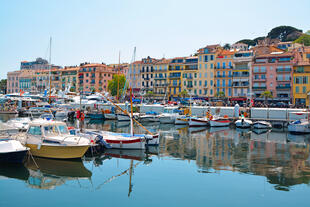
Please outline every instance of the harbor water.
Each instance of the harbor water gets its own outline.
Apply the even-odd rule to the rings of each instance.
[[[0,171],[0,206],[43,206],[47,207],[64,206],[164,206],[297,206],[309,206],[308,196],[310,192],[310,137],[306,135],[293,135],[288,133],[283,129],[275,129],[263,131],[252,131],[248,129],[220,128],[190,128],[183,126],[152,124],[144,125],[149,130],[160,134],[160,147],[152,147],[145,152],[140,150],[108,150],[100,154],[86,156],[81,160],[59,160],[35,158],[35,162],[30,158],[22,165],[15,165],[1,164]],[[129,132],[129,124],[112,121],[103,122],[86,120],[86,127],[90,128],[120,132]],[[12,117],[8,115],[0,117],[4,123]],[[144,132],[140,127],[135,126],[135,133]]]

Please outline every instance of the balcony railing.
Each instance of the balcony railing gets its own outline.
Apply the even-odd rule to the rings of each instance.
[[[178,75],[180,76],[170,75],[169,78],[180,78],[182,76]]]
[[[262,90],[266,89],[266,86],[253,86],[253,90]]]
[[[279,72],[291,72],[291,68],[277,68],[276,71]]]
[[[291,89],[291,86],[289,85],[280,85],[276,86],[276,89]]]
[[[266,73],[266,70],[254,70],[253,73]]]

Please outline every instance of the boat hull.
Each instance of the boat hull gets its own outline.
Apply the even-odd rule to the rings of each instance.
[[[19,150],[21,151],[8,152],[4,153],[0,153],[0,162],[5,163],[3,162],[8,163],[23,163],[24,160],[27,154],[28,150]]]
[[[174,118],[176,117],[170,116],[162,116],[158,118],[160,119],[159,120],[161,124],[174,124],[176,119]]]
[[[191,127],[195,127],[208,126],[209,122],[210,121],[199,119],[191,118],[188,123],[189,123],[190,128]]]
[[[140,117],[139,121],[142,122],[159,122],[159,118],[157,117]]]
[[[130,121],[130,117],[127,115],[121,114],[117,114],[117,120],[120,121]]]
[[[242,123],[242,120],[239,120],[235,122],[236,127],[239,128],[251,128],[252,122],[247,120],[244,120]]]
[[[230,120],[210,120],[210,126],[213,127],[222,127],[229,126],[230,124]]]
[[[272,128],[271,124],[265,124],[257,122],[256,122],[254,123],[253,124],[253,128],[258,129],[267,129]]]
[[[121,140],[113,139],[103,139],[112,147],[110,148],[119,149],[145,149],[145,140],[141,138],[136,138],[138,139],[125,139]]]
[[[175,124],[178,125],[187,125],[189,121],[189,119],[187,118],[178,118],[175,120]]]
[[[73,159],[80,158],[85,154],[89,147],[88,145],[76,146],[60,146],[42,145],[38,150],[38,145],[32,144],[26,144],[27,147],[29,147],[31,152],[33,156],[48,158],[61,159]]]
[[[105,119],[108,120],[116,120],[117,119],[116,114],[107,113],[105,114],[104,115]]]
[[[310,127],[309,129],[310,125],[308,124],[309,125],[293,124],[289,124],[288,127],[288,131],[293,134],[310,134]]]

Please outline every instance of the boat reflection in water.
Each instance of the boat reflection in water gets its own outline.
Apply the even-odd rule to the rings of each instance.
[[[40,158],[34,158],[34,161],[29,159],[25,164],[29,171],[29,178],[27,179],[27,183],[30,187],[34,188],[43,189],[52,189],[56,187],[64,184],[68,181],[79,181],[83,179],[91,179],[92,173],[86,168],[81,160],[59,160]]]
[[[191,160],[195,161],[198,168],[198,172],[203,173],[220,172],[221,170],[245,173],[255,175],[265,176],[268,182],[273,185],[276,190],[281,190],[288,191],[292,186],[300,184],[310,184],[310,159],[309,155],[310,145],[310,135],[304,136],[292,135],[282,131],[264,131],[254,132],[249,129],[232,129],[228,127],[226,128],[210,128],[203,132],[189,136],[188,133],[184,133],[180,132],[178,139],[166,139],[163,136],[162,145],[162,149],[161,156],[168,156],[186,160]]]

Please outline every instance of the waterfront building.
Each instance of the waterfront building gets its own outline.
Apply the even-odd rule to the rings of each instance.
[[[251,79],[250,74],[252,67],[253,51],[239,51],[234,54],[233,61],[233,67],[232,71],[233,77],[233,97],[238,97],[243,98],[251,96],[250,83]]]
[[[223,50],[221,50],[216,56],[216,64],[214,68],[215,91],[215,96],[217,96],[222,92],[224,93],[225,97],[229,97],[228,98],[232,97],[233,92],[232,91],[232,80],[233,74],[232,76],[233,63],[233,59],[235,51]]]
[[[184,69],[182,72],[183,84],[181,90],[182,91],[186,90],[188,94],[193,94],[197,96],[204,96],[203,84],[204,84],[201,80],[197,80],[198,78],[198,57],[196,56],[190,56],[192,57],[188,57],[184,58],[183,63],[184,61]]]
[[[195,78],[196,83],[197,85],[197,81],[202,83],[202,87],[201,87],[203,91],[202,94],[205,97],[212,97],[215,95],[214,88],[214,76],[215,58],[217,54],[219,51],[220,45],[208,45],[207,47],[201,48],[197,51],[198,61],[198,65],[197,78]],[[197,88],[196,90],[196,95],[197,93]],[[195,83],[194,86],[195,88]]]
[[[260,54],[261,51],[255,49],[256,54],[253,60],[252,74],[253,88],[252,86],[253,92],[255,97],[259,100],[261,95],[264,91],[269,91],[272,93],[274,100],[289,102],[291,101],[292,93],[291,87],[293,82],[292,78],[293,74],[292,68],[294,61],[294,52],[286,52],[272,46],[268,46],[268,48],[263,48],[264,51],[268,50],[269,51],[262,54]]]
[[[77,92],[77,75],[80,68],[76,66],[68,66],[60,70],[61,76],[61,90],[63,91],[68,90],[66,91]]]
[[[174,98],[178,98],[180,93],[181,93],[182,87],[182,73],[184,69],[185,65],[184,64],[184,58],[182,57],[177,57],[172,59],[169,65],[168,72],[167,77],[168,75],[168,80],[169,88],[168,92],[169,96],[168,96],[171,101]]]
[[[25,92],[29,92],[36,91],[36,82],[35,71],[33,70],[28,70],[24,69],[19,75],[19,89]]]
[[[8,72],[7,75],[7,93],[18,93],[20,92],[19,83],[19,76],[21,72],[22,71],[14,71],[12,72]]]
[[[127,75],[127,79],[129,86],[130,87],[131,87],[135,96],[139,95],[141,87],[141,76],[140,71],[142,71],[142,61],[135,61],[129,65],[129,67]]]
[[[143,92],[143,94],[145,94],[150,91],[154,92],[153,91],[154,77],[153,71],[154,73],[154,64],[157,60],[148,56],[147,58],[143,58],[142,61],[142,65],[140,73],[141,77],[141,89]]]
[[[41,69],[41,70],[43,69],[48,70],[50,67],[50,65],[49,65],[47,60],[44,59],[39,57],[38,59],[37,57],[35,61],[22,61],[20,67],[21,70],[32,70]],[[57,68],[59,69],[62,67],[60,66],[52,65],[53,68]]]
[[[108,81],[113,79],[112,78],[114,74],[116,74],[112,67],[108,67],[107,65],[103,64],[98,64],[96,63],[92,64],[86,63],[88,64],[81,64],[80,67],[78,74],[78,85],[79,91],[88,92],[86,93],[95,92],[108,92]]]
[[[163,99],[167,98],[168,85],[167,76],[168,67],[171,60],[163,58],[163,59],[158,60],[155,64],[154,62],[154,97],[157,99]]]
[[[298,57],[298,61],[293,67],[293,104],[297,106],[308,106],[309,108],[310,90],[310,47],[303,47],[299,49],[297,53]]]
[[[46,90],[44,89],[49,89],[49,70],[44,70],[46,69],[40,70],[41,69],[37,69],[33,72],[35,72],[36,86],[36,91],[38,92],[42,92]]]

